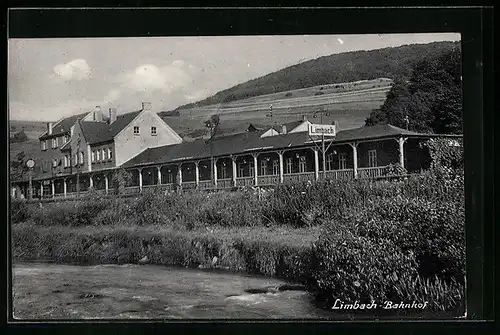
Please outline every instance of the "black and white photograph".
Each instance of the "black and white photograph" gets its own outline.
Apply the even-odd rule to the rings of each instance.
[[[12,277],[12,312],[14,320],[305,320],[339,320],[392,318],[463,318],[466,314],[466,249],[463,130],[462,49],[460,33],[405,33],[111,37],[65,38],[8,38],[8,63],[9,181]]]

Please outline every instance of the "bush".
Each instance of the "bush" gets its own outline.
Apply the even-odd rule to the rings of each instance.
[[[324,92],[320,91],[316,92],[315,92],[314,96],[315,94],[315,96],[324,95]]]
[[[11,199],[10,204],[10,219],[12,223],[16,223],[23,222],[27,220],[28,220],[31,215],[31,212],[25,200],[13,199]]]
[[[287,92],[285,95],[285,97],[291,97],[293,95],[292,92]]]
[[[333,220],[324,220],[323,232],[313,248],[313,272],[310,287],[318,293],[318,298],[331,307],[333,297],[350,301],[367,301],[383,299],[396,301],[421,300],[433,301],[433,307],[437,310],[447,310],[462,307],[465,281],[465,216],[463,190],[463,179],[448,181],[453,184],[447,185],[433,175],[425,175],[394,183],[360,183],[353,188],[353,194],[357,193],[359,200],[356,206],[350,206]]]

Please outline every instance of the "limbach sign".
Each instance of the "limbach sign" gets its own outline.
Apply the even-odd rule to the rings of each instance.
[[[336,136],[336,125],[334,124],[329,125],[317,124],[310,124],[309,127],[309,135],[317,135],[332,136]]]

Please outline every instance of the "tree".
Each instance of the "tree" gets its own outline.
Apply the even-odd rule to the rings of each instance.
[[[125,189],[129,184],[132,178],[131,174],[127,171],[125,169],[121,168],[113,173],[112,176],[112,182],[114,186],[115,190],[116,193],[122,195],[125,191]]]
[[[10,142],[13,143],[25,142],[29,140],[27,136],[24,131],[25,130],[22,130],[16,133],[10,138]]]
[[[22,179],[27,170],[25,162],[26,164],[26,158],[25,153],[22,151],[15,156],[15,160],[11,161],[10,164],[10,178],[13,180],[17,180]]]
[[[420,132],[454,134],[462,132],[462,104],[460,56],[460,51],[457,47],[440,56],[428,58],[419,62],[414,66],[411,80],[407,82],[400,78],[395,81],[384,103],[379,110],[372,112],[364,124],[368,126],[387,123],[403,128]]]

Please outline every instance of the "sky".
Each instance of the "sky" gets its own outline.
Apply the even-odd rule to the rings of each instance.
[[[401,45],[439,41],[460,41],[460,34],[410,34],[368,35],[359,35],[246,36],[176,37],[41,39],[9,39],[8,44],[8,83],[9,117],[14,120],[56,121],[64,117],[92,110],[99,105],[106,114],[110,107],[116,107],[119,114],[139,110],[143,101],[151,102],[154,111],[172,110],[184,104],[201,100],[219,91],[292,65],[322,56],[357,50],[369,50]]]

